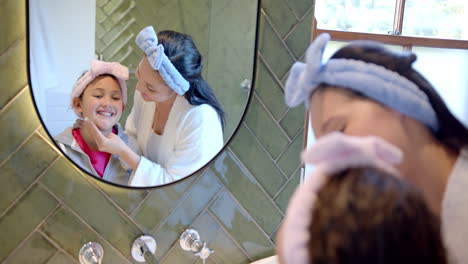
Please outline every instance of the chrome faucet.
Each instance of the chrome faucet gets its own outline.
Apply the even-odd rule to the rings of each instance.
[[[150,236],[145,235],[139,237],[134,241],[131,252],[132,254],[133,259],[138,262],[150,263],[155,264],[159,264],[159,263],[155,256],[156,248],[156,241]]]
[[[205,261],[214,251],[210,249],[206,246],[206,242],[202,242],[200,239],[200,236],[196,230],[192,229],[188,229],[184,231],[180,237],[179,241],[180,245],[183,250],[193,252],[195,256],[198,256],[205,264]]]

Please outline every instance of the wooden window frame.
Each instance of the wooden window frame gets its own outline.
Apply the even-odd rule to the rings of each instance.
[[[360,40],[371,40],[381,42],[387,44],[397,45],[411,48],[414,46],[419,46],[440,48],[463,49],[468,49],[468,41],[462,40],[431,38],[415,37],[396,35],[391,35],[368,33],[354,32],[331,30],[319,29],[315,27],[313,33],[313,40],[317,36],[322,33],[328,33],[331,35],[331,39],[335,41],[350,41],[359,39]]]

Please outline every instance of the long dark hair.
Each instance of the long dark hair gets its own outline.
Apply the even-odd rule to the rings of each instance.
[[[225,125],[224,112],[212,89],[202,76],[203,62],[203,58],[191,37],[188,35],[173,31],[168,30],[166,31],[161,31],[157,33],[158,41],[164,48],[164,52],[175,67],[190,84],[190,88],[184,95],[188,102],[192,105],[198,105],[207,104],[213,107],[216,111],[221,122],[222,128]]]
[[[415,187],[401,179],[371,168],[362,168],[358,169],[350,169],[332,176],[319,192],[313,209],[311,225],[309,227],[310,239],[307,246],[312,263],[317,264],[333,263],[338,264],[358,263],[367,264],[412,263],[443,264],[447,263],[447,255],[441,235],[440,219],[430,211],[421,194]]]
[[[390,70],[398,73],[417,85],[428,97],[429,101],[436,113],[440,126],[438,132],[433,132],[435,137],[444,144],[454,151],[459,152],[463,147],[468,146],[468,129],[452,114],[443,100],[432,85],[417,71],[412,66],[413,62],[417,59],[416,55],[411,52],[396,52],[388,49],[383,46],[370,41],[357,41],[346,46],[337,51],[331,58],[342,58],[359,60],[380,65]]]

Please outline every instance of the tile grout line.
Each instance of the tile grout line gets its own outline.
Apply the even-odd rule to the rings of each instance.
[[[17,153],[32,137],[35,133],[40,127],[34,129],[32,133],[25,138],[18,146],[18,147],[13,150],[4,160],[0,162],[0,168],[5,165],[7,161],[11,159],[11,157]]]
[[[239,243],[231,234],[231,233],[227,231],[227,230],[224,226],[218,219],[216,215],[209,210],[207,210],[207,212],[212,218],[212,219],[221,227],[217,230],[222,229],[226,235],[245,256],[246,257],[251,261],[253,261],[252,257],[251,257]]]
[[[122,30],[122,31],[117,32],[109,41],[104,41],[104,38],[110,33],[111,33],[114,28],[119,28],[122,26],[118,26],[115,24],[107,31],[106,32],[102,37],[98,37],[98,39],[105,44],[101,47],[102,51],[100,52],[101,54],[105,51],[112,45],[113,41],[114,41],[118,38],[135,22],[135,18],[131,17],[131,18],[126,21],[125,20],[125,25]],[[117,50],[120,50],[122,48],[117,48]],[[108,57],[112,59],[112,55]],[[105,59],[108,60],[108,59],[109,58]],[[126,43],[128,42],[123,42]]]
[[[115,50],[114,49],[110,55],[109,53],[109,58],[113,61],[115,60],[115,56],[122,50],[126,47],[129,47],[127,46],[130,41],[134,39],[134,33],[130,33],[130,36],[125,39],[120,46],[118,46]],[[131,22],[134,23],[134,21]]]
[[[284,75],[284,76],[281,77],[281,83],[288,81],[286,80],[290,73],[291,69],[290,67],[288,70]],[[299,59],[300,59],[303,57],[301,56]],[[297,62],[300,60],[295,61]],[[302,54],[305,55],[305,54],[306,53]],[[283,86],[284,88],[284,85]]]
[[[164,216],[164,220],[160,223],[154,227],[148,232],[150,233],[155,233],[166,223],[168,219],[172,214],[172,213],[180,207],[182,203],[186,200],[189,195],[190,191],[191,190],[195,187],[193,186],[198,183],[204,175],[203,173],[203,175],[199,175],[199,178],[195,180],[193,184],[188,187],[184,192],[184,193],[180,198],[178,202],[174,208],[170,211],[168,215]]]
[[[298,15],[296,13],[292,8],[289,3],[291,2],[289,0],[285,0],[287,1],[284,1],[287,6],[288,6],[289,10],[293,13],[295,18],[297,19],[295,20],[299,20],[300,19]]]
[[[239,205],[241,211],[242,211],[251,219],[254,224],[260,231],[265,237],[270,238],[270,236],[260,225],[251,215],[240,203],[236,198],[231,192],[228,192],[229,195],[234,201],[236,203]],[[274,245],[273,241],[269,241]],[[280,212],[282,211],[280,210],[279,210]],[[282,217],[284,217],[283,214]],[[274,232],[271,233],[274,234]]]
[[[302,20],[297,19],[297,21],[285,35],[284,37],[280,37],[282,38],[280,39],[286,43],[286,39],[291,35],[302,21]]]
[[[147,196],[132,210],[131,214],[128,215],[131,217],[135,217],[137,213],[137,211],[148,198],[153,191],[155,191],[154,189],[150,191],[149,191]],[[199,181],[199,179],[195,180],[194,181],[194,182],[187,187],[186,190],[192,188],[192,187],[195,183]],[[203,173],[203,176],[205,172],[206,174],[207,169],[205,169],[198,176],[199,177],[201,178]],[[186,178],[196,176],[198,175],[196,175],[191,175],[193,176],[189,176]],[[181,199],[183,197],[182,195]]]
[[[288,33],[284,36],[283,40],[285,41],[292,33],[297,27],[298,25],[304,21],[306,17],[313,9],[312,7],[307,10],[304,15],[300,18],[297,15],[296,17],[298,21]],[[314,21],[310,21],[311,25],[313,22]],[[295,13],[294,10],[293,13]]]
[[[285,117],[291,110],[293,108],[288,107],[286,111],[283,113],[281,115],[278,120],[278,122],[281,122]]]
[[[37,232],[45,239],[54,246],[56,247],[57,251],[54,255],[53,257],[56,257],[54,256],[59,254],[57,253],[62,253],[71,258],[74,263],[78,263],[78,261],[76,261],[75,257],[71,255],[61,247],[60,246],[60,245],[51,238],[47,236],[48,235],[43,232],[45,231],[39,230],[35,231]]]
[[[266,60],[262,53],[260,53],[259,51],[258,56],[260,59],[260,60],[265,66],[267,70],[270,74],[271,76],[276,82],[280,87],[284,95],[284,91],[285,89],[282,80],[278,78],[278,77],[274,72],[270,65],[269,64]],[[289,71],[285,74],[288,74],[290,70],[287,70]],[[296,59],[295,62],[297,62]],[[286,109],[285,113],[287,111]],[[290,109],[289,107],[288,109]]]
[[[287,179],[287,177],[284,172],[280,169],[278,165],[275,161],[275,160],[259,140],[255,133],[251,130],[249,126],[244,122],[244,125],[246,128],[252,135],[252,136],[256,142],[257,141],[260,146],[261,149],[266,153],[268,157],[274,164],[277,169],[278,167],[278,169],[285,179]],[[245,167],[244,163],[239,159],[239,160],[244,166]],[[252,176],[253,176],[253,173],[250,172],[250,170],[246,169],[249,171]],[[289,142],[288,145],[290,144]],[[254,178],[256,178],[255,176]]]
[[[143,232],[142,228],[122,209],[104,190],[102,190],[94,181],[94,179],[89,178],[94,176],[92,176],[85,174],[80,169],[80,173],[91,186],[98,190],[111,204],[117,211],[121,213],[123,217],[127,219],[137,227],[142,234]]]
[[[42,125],[33,133],[35,133],[41,138],[45,141],[45,143],[49,145],[55,152],[61,156],[65,156],[64,155],[50,140],[52,139],[46,137],[46,136],[39,132],[40,129],[43,128]]]
[[[291,143],[290,141],[284,149],[283,149],[275,160],[275,164],[276,163],[281,159],[284,154],[288,149],[297,139],[301,133],[299,132],[302,132],[303,128],[301,127],[294,137],[292,138]]]
[[[126,0],[120,0],[118,4],[116,4],[110,11],[109,9],[109,13],[106,12],[107,15],[108,13],[109,17],[110,17],[125,1]],[[105,12],[104,9],[103,11]]]
[[[273,120],[273,121],[279,128],[281,132],[285,135],[289,142],[291,141],[291,138],[289,136],[281,126],[279,123],[268,108],[265,104],[261,99],[258,94],[254,92],[253,95],[259,100],[261,105],[265,108],[268,114]]]
[[[109,0],[104,0],[102,1],[106,1],[100,5],[99,4],[99,8],[103,9],[101,8],[105,7],[103,6],[107,4]],[[104,12],[104,11],[103,10],[103,12]]]
[[[285,189],[286,185],[295,177],[291,176],[287,181],[280,189],[273,197],[272,200],[273,198],[273,200],[277,198],[281,192]],[[299,166],[300,167],[296,168],[292,174],[293,175],[299,170],[300,170],[301,167]]]
[[[144,191],[148,192],[147,193],[143,199],[139,202],[137,206],[133,209],[131,211],[128,215],[131,219],[132,218],[136,216],[137,209],[138,210],[141,206],[148,198],[154,190],[150,191],[148,191],[145,189]],[[140,190],[139,188],[138,190]]]
[[[293,59],[295,60],[295,57],[292,52],[289,48],[288,46],[282,38],[281,35],[276,29],[273,25],[273,23],[269,17],[263,9],[262,8],[262,13],[264,16],[267,23],[269,24],[277,38],[279,39],[282,44],[286,49],[286,50]],[[296,24],[298,23],[297,21]]]
[[[282,224],[283,224],[284,220],[284,217],[279,224],[275,229],[275,230],[269,238],[273,241],[273,238],[272,238],[275,233],[277,237],[279,230],[280,229]],[[274,243],[275,245],[276,247],[276,243]]]
[[[242,165],[249,173],[255,180],[257,185],[258,185],[261,190],[266,196],[274,205],[279,212],[280,212],[283,217],[284,215],[274,201],[266,191],[263,187],[253,175],[245,166],[240,160],[236,154],[229,148],[230,151],[233,156],[238,162],[242,164]],[[239,201],[239,205],[243,207],[241,203]]]
[[[54,193],[46,186],[41,182],[36,183],[47,191],[50,194],[61,204],[63,208],[67,210],[77,218],[80,222],[82,224],[89,228],[92,232],[94,232],[96,236],[104,241],[113,249],[118,252],[118,254],[125,259],[130,260],[126,256],[121,253],[113,244],[106,239],[94,228],[86,221],[76,212],[68,205],[64,202]]]
[[[284,87],[283,82],[279,79],[277,75],[273,70],[270,65],[266,60],[262,53],[260,52],[258,52],[258,56],[265,66],[272,77],[277,83],[280,87],[284,94]],[[298,62],[295,60],[294,58],[294,62]],[[289,73],[289,70],[288,71]]]
[[[148,192],[148,194],[133,210],[129,216],[130,217],[132,218],[136,216],[138,210],[142,205],[155,190],[153,189],[152,191]],[[193,180],[195,181],[187,187],[186,190],[189,189],[191,189],[194,184],[200,180],[198,178],[197,180]],[[198,176],[201,178],[201,175]],[[183,194],[183,196],[181,198],[185,196]],[[195,176],[197,175],[192,175]],[[188,176],[191,177],[193,176]],[[176,206],[177,208],[177,205]]]
[[[0,57],[4,56],[4,55],[10,51],[10,49],[14,49],[13,48],[18,46],[19,42],[20,42],[26,38],[26,31],[25,33],[18,37],[14,40],[12,41],[10,45],[9,45],[0,53]]]
[[[293,172],[290,176],[289,179],[292,179],[297,172],[301,170],[302,166],[302,164],[298,166]]]
[[[20,88],[18,92],[3,106],[4,107],[0,109],[0,115],[2,115],[6,110],[4,109],[6,109],[12,105],[16,99],[22,95],[26,90],[28,90],[29,85],[27,84],[22,88]]]
[[[285,214],[284,215],[284,216],[280,223],[275,229],[275,230],[270,237],[270,240],[272,236],[279,231],[279,229],[281,226],[284,220]],[[292,175],[293,175],[299,170],[302,168],[300,167],[296,169]],[[287,183],[293,179],[293,177],[291,176],[288,182]],[[286,184],[281,188],[283,190],[285,188]],[[297,187],[296,185],[296,188],[301,184],[299,183]],[[276,194],[279,195],[279,194],[280,193]]]
[[[29,191],[40,179],[42,175],[44,175],[49,169],[51,167],[55,164],[60,157],[58,155],[43,171],[39,173],[39,174],[27,187],[23,189],[23,191],[19,194],[17,196],[5,210],[1,213],[0,214],[0,219],[4,217],[8,211],[10,211]]]
[[[288,77],[291,70],[291,66],[286,73],[281,78],[281,83],[285,82],[287,78]],[[305,57],[307,49],[306,49],[298,59],[297,61],[296,59],[296,62],[301,61],[303,62],[305,59]]]
[[[282,81],[279,80],[272,70],[267,61],[266,61],[261,53],[258,53],[259,56],[261,61],[262,61],[272,77],[280,86],[282,89],[284,94],[284,89]],[[281,124],[280,123],[287,114],[288,113],[291,111],[291,108],[288,108],[280,117],[277,121],[275,118],[273,118],[275,122],[278,126],[282,128]],[[294,140],[291,140],[285,131],[283,129],[283,133],[286,135],[290,142]],[[258,98],[261,103],[263,103],[260,97],[257,95]],[[298,133],[304,128],[302,128],[296,133]],[[285,76],[287,76],[289,72],[290,71],[288,71]],[[269,109],[265,106],[265,108],[267,108],[268,113],[269,111]],[[270,116],[274,116],[271,113],[270,111]],[[294,139],[297,135],[297,134],[293,136]],[[278,157],[279,158],[281,155]]]
[[[190,224],[187,228],[193,228],[193,223],[197,221],[203,214],[206,211],[208,211],[208,209],[217,199],[224,190],[224,189],[222,186],[219,191],[215,193],[213,197],[207,204],[198,214]],[[173,246],[171,246],[163,257],[162,257],[160,262],[163,262],[167,257],[171,251],[175,250],[176,247],[177,249],[177,239],[176,242]],[[204,241],[201,235],[200,236],[201,241]],[[180,230],[181,233],[185,231],[186,230]],[[195,258],[195,262],[197,259],[199,258]]]
[[[129,217],[131,217],[132,218],[136,216],[137,211],[141,206],[148,198],[154,190],[150,191],[147,191],[147,195],[142,199],[134,209],[130,212]]]
[[[263,187],[253,175],[245,166],[239,159],[237,155],[230,149],[229,149],[234,158],[240,163],[242,164],[242,165],[256,181],[256,184],[264,194],[270,201],[281,215],[281,216],[285,216],[284,215],[280,209],[273,200]],[[244,208],[245,211],[247,211],[241,203],[236,199],[236,200],[241,207]],[[231,193],[231,191],[228,192]],[[268,233],[266,232],[265,232],[266,234]],[[250,212],[249,215],[250,217]]]
[[[48,260],[47,258],[47,263],[51,262],[49,261],[51,260],[57,256],[60,255],[58,254],[62,252],[62,251],[56,247],[56,251]],[[37,232],[46,240],[48,240],[47,238],[43,237],[43,234],[41,232]],[[49,243],[51,242],[49,241],[48,241]],[[54,246],[53,243],[52,245]]]
[[[281,81],[274,72],[269,64],[265,59],[261,52],[259,52],[257,53],[258,59],[259,61],[264,64],[265,68],[266,68],[267,72],[273,80],[279,87],[280,92],[283,94],[284,94],[284,87],[282,82]],[[282,113],[281,113],[279,118],[277,119],[279,120],[288,112],[290,108],[288,108]],[[254,93],[257,93],[255,89],[254,88]],[[271,114],[272,116],[274,115],[272,114]],[[276,120],[276,118],[273,119]]]
[[[48,218],[54,213],[57,211],[60,206],[60,204],[57,200],[57,204],[55,208],[37,224],[35,228],[23,239],[19,242],[15,248],[7,255],[3,261],[3,263],[5,263],[28,241],[33,235],[37,230],[46,220]]]
[[[254,175],[245,165],[239,158],[235,153],[230,147],[227,148],[231,151],[230,152],[239,163],[243,165],[241,166],[244,167],[240,170],[244,169],[249,173],[251,177],[255,179],[257,185],[260,186],[265,195],[270,198],[270,196],[266,190],[263,187],[259,181]],[[287,183],[287,177],[277,165],[274,161],[275,168],[276,166],[280,172],[281,176],[282,174],[284,178],[285,177]],[[274,202],[272,199],[271,201],[274,203]],[[250,130],[250,129],[248,130],[252,133]]]
[[[136,5],[134,1],[131,1],[129,5],[126,9],[124,13],[123,11],[117,18],[117,19],[120,23],[128,14],[132,12]],[[128,27],[126,26],[122,28],[121,25],[119,28],[115,23],[104,35],[106,35],[116,28],[118,29],[123,28],[117,33],[119,34],[124,31],[128,29]],[[132,16],[130,16],[130,20],[124,22],[128,25],[128,21],[132,21],[133,18],[133,22],[136,21],[134,17]],[[106,20],[105,18],[104,21],[98,22],[99,24],[103,24],[107,19],[108,18],[112,16],[114,13],[112,15],[106,16]],[[114,42],[117,37],[113,38],[112,38],[107,42]],[[102,36],[98,38],[103,42],[103,38],[105,38],[105,36]],[[105,48],[105,49],[109,46],[103,48]]]

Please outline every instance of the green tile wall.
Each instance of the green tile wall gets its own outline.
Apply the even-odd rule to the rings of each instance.
[[[273,254],[276,232],[283,218],[289,197],[299,182],[299,153],[302,147],[304,108],[289,109],[283,105],[283,85],[289,68],[294,61],[302,57],[310,38],[314,0],[263,0],[261,5],[260,32],[255,90],[246,118],[235,138],[222,155],[204,172],[177,184],[152,190],[131,190],[114,187],[95,180],[79,171],[53,147],[43,129],[35,112],[27,82],[25,1],[3,0],[0,4],[0,25],[2,36],[0,43],[0,75],[2,88],[0,97],[0,263],[77,263],[77,253],[84,243],[91,240],[101,243],[105,250],[104,263],[134,263],[130,257],[130,244],[140,234],[151,234],[157,239],[159,248],[157,255],[161,263],[202,263],[197,259],[180,249],[176,239],[185,228],[194,227],[200,231],[202,237],[216,253],[206,263],[247,263]],[[116,43],[118,38],[132,40],[135,35],[112,32],[106,26],[121,22],[123,26],[141,28],[133,19],[121,20],[134,1],[112,0],[98,0],[98,16],[102,18],[100,32],[103,43]],[[117,52],[106,54],[125,58],[136,56],[133,45],[115,46]],[[183,12],[190,7],[189,0],[174,1],[160,0],[160,4]],[[198,22],[189,25],[203,30],[206,26],[204,18],[199,18]],[[154,20],[144,12],[137,9],[143,19]],[[196,8],[206,8],[204,4]]]

